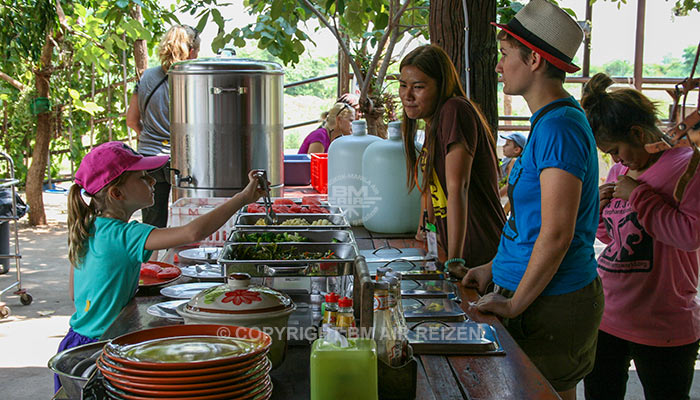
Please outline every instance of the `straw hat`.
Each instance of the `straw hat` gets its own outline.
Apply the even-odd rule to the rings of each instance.
[[[584,32],[575,20],[567,13],[547,0],[532,0],[518,12],[507,25],[492,23],[541,56],[556,67],[568,73],[577,72],[580,68],[572,63],[573,58],[577,51],[583,39]]]

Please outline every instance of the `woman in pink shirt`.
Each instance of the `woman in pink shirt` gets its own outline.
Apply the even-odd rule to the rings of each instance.
[[[647,399],[688,399],[693,376],[700,335],[700,304],[696,298],[700,255],[700,174],[690,158],[700,158],[692,148],[675,148],[659,153],[650,153],[645,150],[644,144],[658,141],[656,106],[647,98],[634,89],[605,90],[613,83],[606,74],[596,74],[586,86],[581,102],[593,130],[599,150],[611,155],[616,163],[611,169],[606,182],[600,188],[600,223],[597,235],[607,246],[598,259],[598,271],[603,283],[605,298],[605,309],[600,327],[594,370],[584,379],[586,399],[624,399],[630,359],[634,362]],[[686,185],[684,190],[677,190],[687,169]]]

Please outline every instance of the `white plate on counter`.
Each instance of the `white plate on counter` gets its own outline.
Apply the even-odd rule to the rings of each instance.
[[[216,262],[222,250],[222,247],[202,247],[198,248],[194,248],[188,249],[183,250],[178,253],[179,261],[182,262]]]
[[[155,304],[152,305],[147,308],[147,313],[154,316],[164,318],[176,320],[183,320],[183,318],[177,313],[176,309],[179,305],[184,303],[188,301],[187,299],[181,300],[168,301]]]
[[[193,283],[182,284],[165,287],[161,289],[160,293],[164,296],[175,299],[190,299],[203,290],[207,289],[211,287],[221,285],[221,282],[199,282]]]

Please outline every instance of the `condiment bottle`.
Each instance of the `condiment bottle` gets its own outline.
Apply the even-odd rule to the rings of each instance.
[[[332,327],[336,326],[338,310],[338,295],[332,291],[325,296],[325,305],[323,315],[323,326],[328,326]]]
[[[353,312],[353,300],[348,297],[342,297],[338,302],[338,313],[336,325],[340,328],[348,328],[355,327],[355,320]]]

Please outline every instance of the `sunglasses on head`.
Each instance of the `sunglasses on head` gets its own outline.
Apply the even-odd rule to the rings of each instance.
[[[194,37],[193,40],[196,40],[199,36],[199,31],[194,27],[187,25],[183,25],[183,27],[191,29],[194,33]]]

